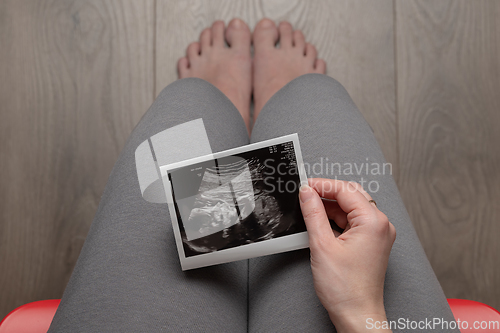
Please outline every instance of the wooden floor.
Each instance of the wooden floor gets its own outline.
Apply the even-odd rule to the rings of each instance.
[[[373,128],[387,158],[394,166],[394,175],[420,238],[447,297],[473,299],[500,308],[500,148],[500,19],[500,0],[402,1],[398,0],[244,1],[221,0],[199,1],[153,0],[148,1],[48,0],[1,0],[0,6],[0,191],[0,317],[21,304],[36,300],[61,297],[87,233],[110,171],[128,135],[162,88],[176,79],[175,61],[182,55],[189,42],[196,40],[201,30],[217,19],[243,18],[253,27],[260,18],[267,16],[277,21],[288,20],[315,44],[328,65],[328,74],[343,83]]]

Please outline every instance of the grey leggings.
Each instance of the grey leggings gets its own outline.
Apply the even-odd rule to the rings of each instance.
[[[362,182],[397,230],[397,237],[391,253],[385,284],[385,306],[389,320],[431,320],[436,317],[452,322],[453,317],[441,288],[421,246],[390,172],[375,174],[355,169],[367,163],[383,165],[385,160],[370,128],[341,84],[326,75],[308,74],[295,79],[274,95],[261,112],[249,138],[242,118],[232,103],[215,87],[203,80],[194,78],[178,80],[165,88],[133,131],[110,176],[88,236],[52,324],[50,332],[260,332],[326,332],[335,330],[314,291],[307,249],[181,272],[167,205],[147,202],[142,198],[138,183],[134,154],[137,146],[154,134],[176,125],[202,117],[212,150],[216,152],[288,134],[298,133],[305,163],[311,167],[309,177],[337,178]]]

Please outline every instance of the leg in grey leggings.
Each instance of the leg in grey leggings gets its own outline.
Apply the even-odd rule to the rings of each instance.
[[[417,321],[434,318],[442,318],[449,321],[454,320],[445,297],[418,239],[390,172],[385,175],[372,175],[374,163],[383,166],[385,159],[368,125],[341,84],[328,76],[317,74],[307,74],[292,81],[272,97],[262,110],[252,131],[251,143],[293,133],[298,133],[305,165],[310,165],[309,177],[334,178],[364,182],[364,187],[376,201],[380,210],[386,214],[397,230],[397,238],[392,249],[386,277],[384,298],[388,320],[408,319]],[[283,254],[251,259],[249,270],[249,332],[279,331],[288,332],[326,332],[333,328],[327,314],[314,293],[308,249]],[[368,161],[370,168],[358,172]],[[349,171],[349,165],[353,167],[352,176]]]
[[[51,328],[55,332],[153,331],[162,329],[172,331],[245,332],[248,324],[249,331],[325,332],[332,326],[313,289],[307,249],[250,260],[250,272],[246,261],[220,265],[181,273],[166,205],[144,202],[138,187],[133,153],[137,146],[152,135],[172,126],[202,117],[213,152],[248,144],[245,126],[236,109],[217,89],[202,80],[187,79],[175,82],[164,90],[133,132],[111,174],[94,221]],[[310,74],[298,78],[279,91],[269,102],[261,113],[252,134],[252,142],[292,133],[299,132],[305,162],[312,166],[322,157],[341,163],[384,162],[383,156],[369,128],[340,84],[327,76]],[[380,188],[373,196],[382,210],[396,227],[398,236],[392,252],[386,280],[386,307],[389,319],[407,318],[420,320],[433,317],[452,318],[444,296],[421,247],[390,175],[373,177],[368,175],[369,179],[378,181]],[[359,174],[345,178],[359,180]],[[331,174],[324,172],[321,176],[332,178]],[[247,306],[247,286],[250,292]]]
[[[162,92],[134,130],[112,171],[84,246],[51,327],[51,332],[153,332],[157,331],[182,332],[247,332],[247,260],[185,272],[181,271],[170,220],[167,205],[150,203],[143,199],[139,188],[134,155],[137,147],[151,136],[168,128],[202,117],[212,150],[216,152],[248,144],[249,140],[244,122],[236,108],[219,90],[204,80],[191,78],[177,81],[169,86]],[[179,147],[183,142],[175,142]]]

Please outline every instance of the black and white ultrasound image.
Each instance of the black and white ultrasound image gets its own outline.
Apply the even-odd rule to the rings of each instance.
[[[181,236],[186,257],[222,250],[306,231],[305,224],[300,209],[298,195],[300,184],[293,142],[288,142],[233,155],[194,164],[169,171],[169,178]]]

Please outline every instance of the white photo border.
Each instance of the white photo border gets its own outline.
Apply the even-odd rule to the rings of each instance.
[[[309,247],[308,235],[306,231],[294,234],[248,244],[213,252],[197,255],[193,257],[186,257],[184,252],[183,243],[180,232],[179,223],[174,204],[170,180],[169,182],[168,173],[176,169],[194,164],[237,154],[284,143],[292,141],[301,185],[307,184],[307,177],[304,166],[299,142],[298,133],[288,135],[239,147],[171,164],[160,166],[160,171],[164,186],[178,252],[181,264],[182,270],[186,270],[219,264],[261,256],[305,248]]]

